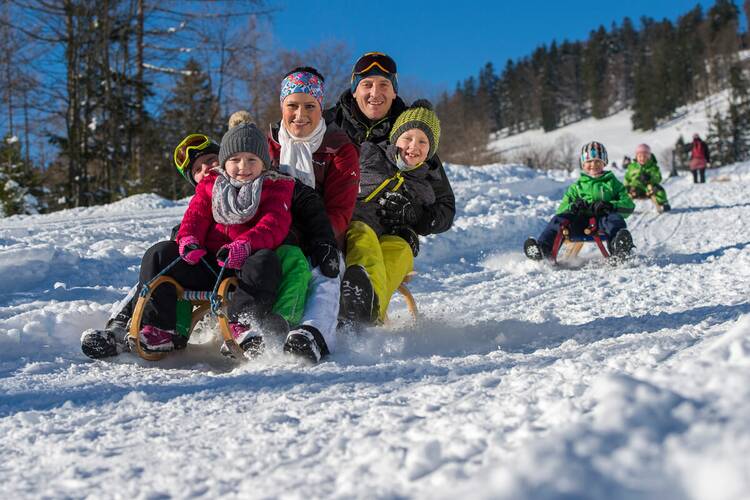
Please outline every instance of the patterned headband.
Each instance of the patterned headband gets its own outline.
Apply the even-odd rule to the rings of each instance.
[[[291,74],[284,78],[281,85],[280,100],[282,103],[286,97],[294,93],[305,93],[310,95],[318,101],[322,110],[324,93],[323,81],[315,74],[303,71],[298,71]]]

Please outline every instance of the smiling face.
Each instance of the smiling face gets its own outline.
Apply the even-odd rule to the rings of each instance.
[[[396,96],[392,83],[387,78],[380,76],[370,76],[361,80],[357,86],[353,95],[361,112],[369,119],[373,121],[379,120],[387,115]]]
[[[194,160],[191,166],[191,174],[196,184],[198,184],[212,168],[220,166],[219,165],[218,155],[212,153],[208,153],[200,156]]]
[[[290,134],[298,138],[303,138],[311,135],[318,125],[322,117],[322,111],[319,103],[315,98],[308,94],[304,93],[294,93],[287,96],[283,101],[281,105],[283,125]]]
[[[224,167],[228,175],[233,179],[243,182],[249,182],[253,181],[259,177],[263,170],[263,162],[257,155],[247,152],[239,152],[227,159]]]
[[[603,174],[604,169],[605,165],[603,161],[599,159],[595,159],[593,160],[589,160],[583,163],[583,169],[589,176],[593,177],[597,177]]]
[[[396,141],[396,145],[400,150],[402,158],[407,165],[412,166],[418,165],[426,160],[430,147],[429,141],[427,136],[421,129],[410,129],[400,135]]]
[[[641,165],[645,165],[648,160],[650,157],[650,153],[643,151],[641,151],[636,153],[636,161]]]

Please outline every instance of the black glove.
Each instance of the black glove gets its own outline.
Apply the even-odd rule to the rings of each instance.
[[[413,204],[409,198],[402,194],[394,192],[387,192],[378,202],[383,208],[377,211],[377,215],[381,217],[381,223],[385,226],[413,226],[418,222],[421,210]]]
[[[648,184],[650,181],[650,176],[646,173],[641,173],[638,178],[642,183]]]
[[[414,257],[417,257],[420,249],[419,243],[419,239],[417,233],[409,227],[405,226],[398,226],[392,228],[388,233],[401,237],[408,243],[411,248]]]
[[[338,277],[340,269],[339,254],[338,248],[334,245],[328,242],[316,242],[310,251],[310,260],[314,268],[315,267],[319,267],[323,275],[329,278],[333,278]]]
[[[570,203],[569,213],[574,214],[578,214],[586,212],[590,209],[589,203],[582,199],[578,198]]]
[[[593,213],[597,217],[601,217],[606,215],[610,213],[614,210],[614,206],[609,202],[600,200],[593,203],[592,208]]]

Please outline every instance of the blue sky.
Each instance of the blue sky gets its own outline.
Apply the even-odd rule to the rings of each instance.
[[[401,2],[345,0],[279,0],[273,4],[284,8],[274,17],[273,28],[278,42],[286,48],[302,51],[325,40],[345,41],[352,51],[352,64],[357,56],[367,51],[378,50],[390,54],[397,62],[401,79],[412,79],[421,84],[427,84],[435,90],[453,89],[457,81],[478,73],[479,68],[490,60],[499,71],[509,58],[515,59],[528,54],[538,45],[556,40],[577,40],[586,38],[589,32],[602,24],[607,27],[629,15],[638,27],[641,16],[675,19],[699,3],[705,11],[715,2],[689,0],[543,1],[485,1],[405,0]],[[744,27],[744,12],[740,16]]]

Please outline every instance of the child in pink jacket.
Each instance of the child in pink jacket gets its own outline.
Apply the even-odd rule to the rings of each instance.
[[[176,279],[184,288],[192,290],[211,290],[215,284],[216,275],[200,262],[203,257],[218,273],[218,266],[227,268],[226,276],[237,276],[240,287],[233,293],[228,312],[233,336],[244,350],[252,352],[262,348],[262,337],[259,326],[273,305],[281,277],[281,266],[274,250],[284,241],[291,224],[290,209],[295,180],[268,169],[271,164],[265,135],[253,124],[244,123],[229,130],[222,139],[219,155],[220,166],[200,181],[183,217],[176,240],[160,242],[148,249],[142,260],[139,281],[141,285],[151,279],[179,256],[182,260],[166,273]],[[173,349],[176,323],[176,295],[173,287],[161,286],[152,295],[153,307],[145,310],[140,335],[141,346],[150,351],[169,351]]]

